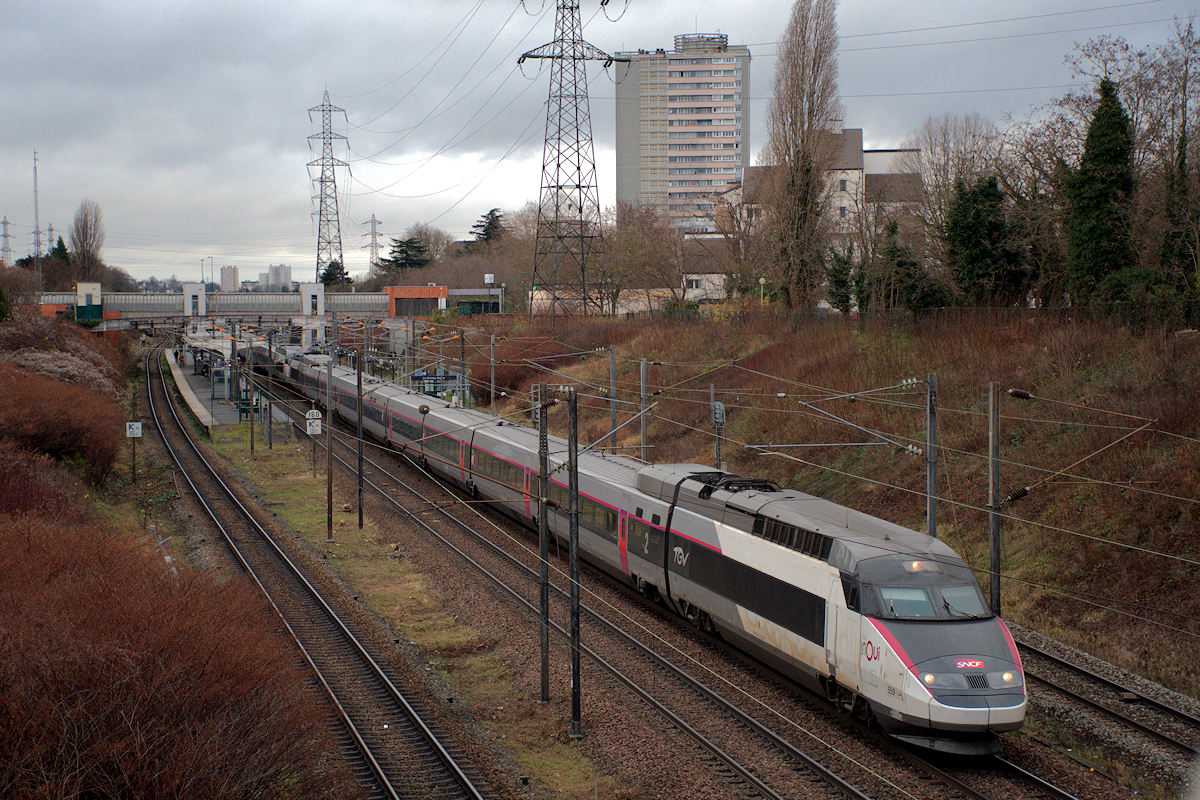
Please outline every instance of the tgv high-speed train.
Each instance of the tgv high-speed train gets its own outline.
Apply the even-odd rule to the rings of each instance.
[[[1027,707],[1020,656],[1005,623],[989,611],[973,572],[947,544],[911,530],[799,491],[783,490],[768,481],[742,478],[699,464],[649,465],[592,451],[579,457],[579,539],[582,557],[648,595],[657,597],[703,629],[710,630],[821,692],[846,711],[873,719],[890,735],[923,747],[963,754],[986,754],[998,749],[997,733],[1021,727]],[[538,438],[536,430],[364,376],[364,429],[425,461],[430,470],[495,504],[525,525],[536,526],[539,493]],[[269,360],[266,348],[255,348],[250,359],[324,407],[329,357],[281,346]],[[560,538],[568,536],[566,470],[558,469],[549,480],[549,529]],[[354,420],[357,397],[354,370],[333,366],[335,413]],[[554,466],[565,460],[566,441],[551,438]]]

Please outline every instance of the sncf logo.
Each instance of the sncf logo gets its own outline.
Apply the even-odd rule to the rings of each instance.
[[[985,661],[974,659],[965,659],[961,658],[955,660],[955,667],[958,669],[983,669],[985,665]]]

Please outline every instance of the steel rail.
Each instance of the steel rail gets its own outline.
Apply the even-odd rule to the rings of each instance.
[[[1117,692],[1133,694],[1141,701],[1161,712],[1195,728],[1200,729],[1200,718],[1187,712],[1156,699],[1141,691],[1122,684],[1038,647],[1024,642],[1018,642],[1018,647],[1034,654],[1056,665],[1080,674]]]
[[[317,602],[357,653],[370,667],[382,685],[386,686],[393,698],[423,736],[457,782],[472,799],[483,800],[483,796],[400,691],[323,597],[227,485],[201,451],[177,413],[172,399],[170,387],[159,363],[159,377],[168,408],[181,435],[229,500],[256,530],[300,583]],[[151,356],[147,355],[147,393],[151,414],[167,451],[204,509],[213,520],[238,561],[260,589],[301,651],[305,659],[330,697],[383,790],[392,798],[400,797],[307,649],[260,578],[196,485],[163,431],[152,391],[150,366]]]
[[[1115,719],[1147,736],[1192,755],[1200,755],[1200,749],[1146,724],[1120,711],[1066,687],[1047,677],[1033,673],[1026,669],[1025,674],[1027,678],[1044,685],[1057,692],[1075,701]]]
[[[1076,796],[1052,783],[1004,758],[996,754],[992,759],[1003,767],[1015,773],[1030,784],[1060,800],[1080,800]]]

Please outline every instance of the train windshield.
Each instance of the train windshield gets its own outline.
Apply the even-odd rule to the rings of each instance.
[[[884,556],[860,562],[856,577],[861,585],[860,598],[863,613],[893,619],[923,620],[978,619],[992,616],[973,573],[965,563],[945,559],[923,560],[894,556]]]

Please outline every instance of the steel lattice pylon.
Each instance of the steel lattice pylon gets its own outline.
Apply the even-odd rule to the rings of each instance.
[[[555,41],[521,55],[518,64],[531,57],[552,60],[535,250],[531,286],[550,291],[549,313],[561,313],[598,311],[603,309],[603,288],[607,283],[600,257],[602,253],[602,234],[586,70],[588,60],[603,61],[606,68],[616,59],[583,40],[579,0],[557,0]],[[531,292],[530,314],[534,310]]]
[[[327,89],[321,105],[309,109],[310,115],[314,112],[320,112],[322,116],[322,133],[310,135],[308,139],[322,141],[322,158],[308,163],[309,167],[320,166],[320,174],[318,191],[314,198],[319,198],[317,251],[316,260],[316,281],[320,282],[322,271],[334,260],[338,260],[345,269],[342,251],[335,176],[335,168],[349,165],[333,156],[333,140],[347,138],[332,131],[332,114],[336,112],[345,114],[345,110],[331,104]]]

